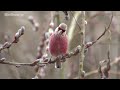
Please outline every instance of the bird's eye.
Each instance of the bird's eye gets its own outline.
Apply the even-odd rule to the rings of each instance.
[[[63,32],[67,31],[59,27],[58,30],[62,30],[62,32]]]

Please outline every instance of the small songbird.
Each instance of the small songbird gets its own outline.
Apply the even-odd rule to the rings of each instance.
[[[68,26],[64,23],[61,23],[55,30],[50,37],[49,46],[49,50],[52,56],[56,57],[62,55],[66,54],[68,47],[68,38],[66,33],[67,27]],[[61,68],[61,63],[58,59],[58,61],[56,61],[55,66],[55,68]]]

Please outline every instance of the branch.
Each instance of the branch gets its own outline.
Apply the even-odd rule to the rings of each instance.
[[[71,14],[76,22],[80,30],[81,30],[81,28],[78,22],[74,16],[72,10],[71,12],[70,10]],[[80,11],[79,13],[81,13]]]
[[[113,12],[111,18],[111,19],[109,24],[107,28],[105,26],[105,29],[103,33],[94,41],[90,42],[87,43],[85,47],[86,47],[86,49],[90,47],[95,44],[98,40],[102,38],[109,29],[111,25],[113,17]]]
[[[91,75],[96,74],[98,73],[98,69],[88,72],[85,73],[85,77],[87,77]],[[119,63],[120,61],[120,57],[118,57],[114,59],[110,64],[111,67],[114,65]],[[106,67],[106,65],[101,68],[102,69],[106,68]],[[76,79],[78,79],[78,77],[73,78]],[[114,73],[112,71],[109,73]],[[104,59],[103,61],[105,61]]]
[[[73,32],[76,26],[76,22],[75,19],[77,20],[79,17],[80,16],[81,12],[75,12],[75,14],[74,14],[74,18],[72,18],[71,23],[70,23],[69,32],[68,33],[69,42],[71,42],[73,36]],[[74,19],[74,18],[76,18]]]
[[[18,43],[20,37],[24,34],[25,28],[26,27],[22,26],[15,35],[13,41],[11,42],[5,42],[0,48],[0,52],[5,49],[7,49],[11,47],[13,43]]]
[[[106,66],[102,71],[101,66],[102,68],[101,64],[99,65],[98,72],[99,72],[102,79],[107,79],[109,76],[109,72],[111,67],[110,64],[110,48],[111,36],[111,32],[112,31],[108,30],[109,32],[109,36],[108,37],[109,43],[108,48],[107,57],[108,57],[106,61],[105,59],[106,63],[107,61]],[[104,63],[104,62],[103,61],[103,63]]]
[[[47,30],[44,30],[47,32],[44,32],[41,40],[39,45],[37,49],[38,53],[37,54],[37,59],[44,58],[47,56],[48,56],[48,52],[49,48],[48,43],[49,45],[49,38],[52,33],[53,33],[54,29],[54,21],[55,15],[53,15],[53,11],[51,11],[51,18],[48,28],[47,26]],[[45,69],[40,67],[39,66],[38,64],[35,68],[36,74],[34,78],[34,79],[38,79],[38,77],[43,78],[45,75]],[[44,48],[45,48],[45,52],[43,53]],[[44,75],[43,73],[44,71]]]
[[[25,63],[11,62],[5,60],[7,59],[2,59],[4,58],[0,59],[0,64],[6,64],[16,66],[20,65],[18,66],[31,66],[40,65],[41,67],[46,65],[47,64],[51,64],[55,63],[58,59],[62,62],[65,62],[64,60],[66,59],[64,58],[69,58],[76,55],[80,52],[81,48],[80,45],[76,47],[73,51],[62,56],[59,56],[52,60],[50,57],[50,59],[47,57],[42,58],[38,59],[31,63]]]
[[[68,20],[69,20],[69,16],[68,11],[63,11],[63,12],[65,15],[65,19]]]
[[[34,66],[40,61],[38,60],[37,60],[31,63],[24,63],[12,62],[7,61],[5,60],[7,59],[3,58],[1,59],[0,60],[0,64],[6,64],[16,66]]]
[[[85,56],[84,54],[85,48],[85,11],[82,11],[81,14],[81,22],[80,35],[81,51],[80,53],[79,64],[79,72],[78,73],[79,77],[78,75],[79,79],[81,78],[84,78],[85,72],[83,69],[83,64]]]
[[[109,64],[112,66],[115,64],[116,64],[120,62],[120,57],[116,57],[118,58],[114,58],[116,59],[114,60]],[[86,77],[99,72],[97,71],[99,70],[96,70],[86,73],[85,77],[86,75]],[[107,66],[103,66],[102,69],[103,69]]]

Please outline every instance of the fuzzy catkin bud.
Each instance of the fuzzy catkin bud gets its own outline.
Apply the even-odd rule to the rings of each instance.
[[[39,23],[35,23],[35,26],[33,30],[36,31],[40,30],[39,29]]]
[[[47,46],[46,49],[47,53],[49,50],[49,46]]]
[[[87,42],[85,46],[85,48],[91,47],[90,46],[94,43],[91,42]]]
[[[15,43],[17,43],[19,41],[19,37],[23,35],[25,30],[25,28],[26,27],[22,26],[15,35],[14,39],[16,39],[12,42]]]
[[[5,61],[7,59],[5,58],[1,58],[0,61],[1,62]]]
[[[31,78],[34,79],[38,79],[38,76],[33,77],[35,78]]]
[[[29,16],[28,19],[31,23],[33,26],[34,24],[34,20],[33,16]]]
[[[21,28],[21,35],[23,35],[25,30],[25,27],[23,25]]]
[[[22,35],[24,34],[25,28],[26,27],[22,26],[15,35],[16,38],[18,38]]]
[[[46,32],[45,34],[45,38],[48,39],[49,37],[49,32]]]
[[[48,33],[49,31],[49,36],[51,36],[53,32],[54,32],[52,28],[49,28]]]
[[[45,54],[41,57],[44,59],[48,57],[48,54]]]
[[[21,67],[21,65],[16,65],[17,68]]]
[[[52,20],[49,25],[51,27],[49,28],[54,28],[54,22]]]
[[[2,47],[5,48],[9,48],[11,45],[11,43],[7,42],[5,42]]]

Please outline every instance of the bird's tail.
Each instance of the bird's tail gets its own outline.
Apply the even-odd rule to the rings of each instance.
[[[61,64],[60,60],[57,60],[55,63],[55,68],[61,68]]]

